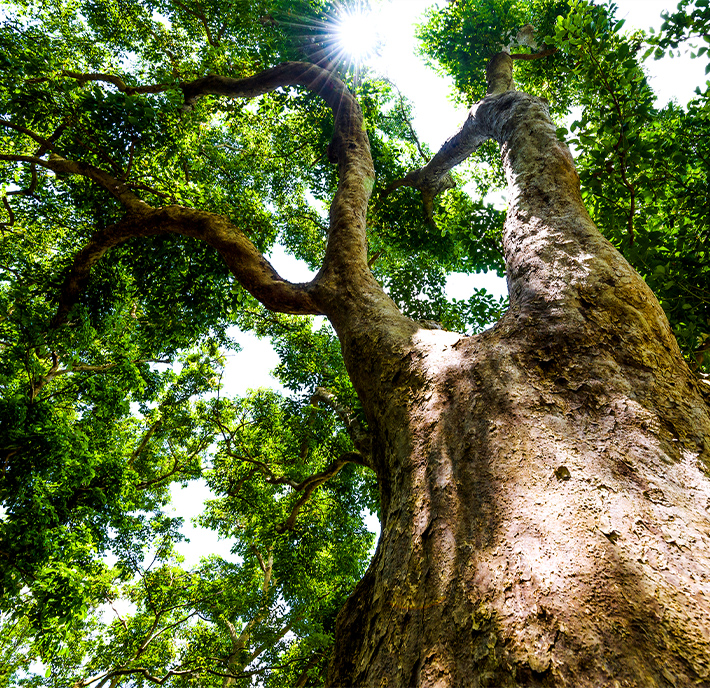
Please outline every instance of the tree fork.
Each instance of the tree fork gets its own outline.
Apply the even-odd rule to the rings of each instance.
[[[710,415],[699,384],[684,362],[661,307],[643,281],[594,226],[582,204],[577,176],[568,149],[558,141],[544,101],[505,88],[476,105],[468,122],[414,178],[433,185],[461,160],[462,150],[490,137],[499,141],[509,186],[509,210],[503,234],[511,308],[494,328],[474,337],[402,327],[388,338],[363,335],[360,316],[341,317],[338,326],[347,365],[367,412],[382,500],[382,534],[371,567],[339,615],[328,686],[338,687],[576,686],[710,686],[710,447]]]

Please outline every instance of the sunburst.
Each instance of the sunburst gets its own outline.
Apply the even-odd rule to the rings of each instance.
[[[336,69],[353,74],[355,85],[359,84],[361,75],[369,59],[376,55],[382,40],[378,25],[377,14],[371,11],[369,3],[360,0],[354,2],[338,3],[333,11],[320,20],[291,15],[287,18],[282,18],[281,23],[288,25],[300,47],[309,60],[331,69]]]
[[[339,42],[346,55],[353,61],[357,63],[363,63],[376,52],[381,39],[375,15],[361,6],[353,9],[348,9],[342,12],[337,23],[337,33],[339,37]]]

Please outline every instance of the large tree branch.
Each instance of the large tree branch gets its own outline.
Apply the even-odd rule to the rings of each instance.
[[[95,234],[88,243],[77,255],[62,288],[57,312],[52,325],[57,326],[65,322],[69,312],[78,299],[88,280],[91,269],[105,254],[108,250],[132,238],[167,233],[173,233],[200,239],[217,249],[232,273],[247,290],[268,308],[275,311],[296,314],[322,314],[311,296],[309,285],[293,284],[282,279],[249,239],[225,217],[204,211],[177,206],[166,206],[155,210],[144,204],[145,209],[140,215],[128,214],[121,221]]]
[[[339,181],[338,190],[331,205],[329,237],[321,277],[339,282],[356,279],[362,269],[367,271],[366,216],[367,206],[374,182],[374,167],[360,107],[343,82],[330,71],[314,64],[299,62],[289,62],[244,79],[236,79],[212,75],[195,81],[181,84],[187,108],[192,106],[198,98],[207,95],[252,98],[282,87],[303,86],[322,97],[331,108],[335,119],[334,135],[328,150],[329,160],[339,165]]]
[[[512,71],[512,57],[506,53],[499,53],[490,60],[487,69],[487,97],[472,107],[466,120],[459,131],[445,142],[440,149],[426,165],[407,174],[403,179],[394,182],[383,192],[385,196],[401,186],[413,187],[421,191],[425,212],[428,220],[433,222],[433,202],[437,195],[449,188],[453,188],[455,184],[450,174],[451,170],[466,159],[481,145],[493,135],[493,122],[489,116],[491,99],[513,88]]]
[[[311,285],[289,283],[282,279],[248,239],[225,218],[211,213],[174,206],[153,209],[130,190],[128,181],[120,180],[89,164],[66,159],[54,154],[47,160],[32,155],[0,155],[0,159],[31,163],[61,174],[76,174],[89,178],[104,188],[124,206],[129,213],[121,221],[97,233],[77,256],[62,290],[55,325],[64,321],[86,283],[92,266],[111,248],[131,238],[166,232],[182,234],[204,240],[218,250],[234,275],[249,292],[270,310],[295,314],[324,314],[324,303],[335,300],[343,285],[365,280],[370,288],[378,288],[367,264],[366,221],[367,205],[374,182],[374,170],[361,110],[343,82],[327,69],[309,63],[289,62],[244,79],[211,76],[180,84],[188,108],[199,98],[208,95],[251,98],[284,87],[301,85],[321,96],[331,108],[335,118],[334,135],[328,150],[329,159],[339,165],[339,186],[331,206],[329,235],[323,268]],[[152,87],[129,88],[120,78],[105,74],[83,74],[68,72],[64,75],[83,80],[107,81],[128,94],[156,92],[168,88],[165,84]],[[51,146],[51,142],[29,132],[23,131],[43,147]],[[316,294],[325,292],[327,299],[317,298]]]

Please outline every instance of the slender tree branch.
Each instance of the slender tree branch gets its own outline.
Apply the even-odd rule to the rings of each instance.
[[[622,184],[626,187],[630,194],[630,206],[627,223],[627,231],[629,238],[629,244],[633,245],[635,236],[634,229],[634,218],[636,210],[636,190],[629,180],[627,174],[627,168],[626,159],[627,155],[628,141],[624,132],[624,114],[619,100],[606,75],[595,55],[593,50],[589,50],[588,54],[596,66],[597,71],[606,90],[609,94],[616,110],[619,124],[619,137],[615,148],[620,164],[620,173]]]
[[[7,222],[0,223],[0,227],[12,227],[15,222],[15,217],[11,206],[8,201],[6,196],[3,196],[2,201],[4,207],[7,212],[9,217],[9,221]]]
[[[38,179],[37,174],[36,165],[30,165],[31,179],[29,188],[5,192],[8,195],[21,195],[32,196],[37,187]],[[13,214],[8,204],[4,202],[5,206],[10,214]]]
[[[363,429],[359,421],[351,409],[339,404],[334,394],[330,391],[322,387],[317,387],[315,392],[311,399],[311,403],[316,406],[319,402],[326,405],[333,410],[343,423],[349,435],[358,451],[363,454],[366,460],[369,460],[372,449],[372,438],[369,432]]]
[[[304,688],[309,678],[308,672],[323,658],[323,653],[317,652],[313,654],[313,655],[306,664],[302,672],[294,684],[294,688]]]
[[[296,491],[303,491],[303,493],[294,506],[287,520],[281,524],[276,528],[277,532],[282,533],[293,529],[299,513],[301,509],[307,502],[310,498],[313,492],[321,485],[337,475],[338,472],[346,465],[353,462],[362,463],[362,455],[355,453],[347,453],[332,463],[323,471],[306,479],[295,488]]]
[[[133,668],[115,669],[90,679],[81,680],[73,684],[72,688],[85,688],[98,681],[105,681],[107,679],[118,676],[139,675],[152,683],[159,685],[163,685],[169,679],[174,676],[198,676],[203,672],[198,669],[179,670],[175,669],[170,670],[162,677],[158,677],[154,675],[145,667],[131,667]]]
[[[162,425],[162,420],[158,420],[156,423],[152,424],[144,435],[138,447],[134,450],[128,463],[129,468],[132,468],[136,460],[143,451],[154,434]]]
[[[219,41],[214,38],[210,29],[204,12],[196,12],[187,5],[177,0],[175,0],[175,3],[189,14],[199,20],[205,30],[207,41],[210,46],[217,47],[220,45]],[[217,36],[221,36],[221,32]]]
[[[53,153],[48,160],[28,155],[1,154],[0,160],[26,162],[46,168],[60,174],[74,174],[86,177],[97,183],[118,200],[129,212],[138,213],[145,213],[151,207],[130,191],[127,184],[94,166],[80,161],[69,160]]]
[[[38,392],[47,384],[57,377],[63,375],[85,372],[97,373],[101,373],[109,371],[116,367],[118,363],[110,363],[98,365],[77,364],[69,368],[59,369],[59,361],[56,353],[52,352],[52,357],[53,363],[50,369],[45,375],[34,387],[33,394],[33,398],[36,397]],[[145,363],[168,363],[169,361],[150,359],[140,359],[133,361],[134,364]]]
[[[123,92],[130,96],[137,94],[153,94],[160,93],[175,87],[174,85],[168,84],[155,84],[136,87],[129,86],[119,77],[115,75],[104,73],[84,73],[64,70],[62,76],[75,79],[83,84],[89,81],[97,81],[109,83],[113,85],[121,92]]]
[[[55,150],[52,142],[29,129],[20,125],[18,125],[6,120],[0,119],[0,126],[11,129],[20,133],[24,134],[29,137],[41,146],[41,149],[51,150]]]

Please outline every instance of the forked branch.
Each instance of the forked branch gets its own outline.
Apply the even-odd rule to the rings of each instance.
[[[487,97],[472,107],[466,120],[458,132],[444,143],[440,149],[426,165],[407,174],[404,178],[393,183],[384,192],[385,196],[403,185],[421,190],[425,213],[429,222],[433,222],[433,202],[437,195],[455,184],[449,172],[471,155],[480,145],[493,136],[496,121],[491,116],[490,108],[486,107],[494,97],[513,89],[512,68],[512,59],[509,54],[502,52],[492,57],[487,68]]]
[[[282,533],[288,530],[293,530],[299,513],[301,509],[308,501],[315,490],[321,485],[337,475],[342,468],[349,463],[362,463],[362,458],[359,454],[351,452],[345,454],[331,464],[322,472],[309,477],[298,485],[294,487],[295,491],[304,491],[292,509],[291,513],[285,522],[276,527],[277,532]]]
[[[200,239],[217,249],[241,285],[270,310],[294,314],[324,314],[324,310],[315,297],[319,279],[329,272],[347,280],[355,263],[367,270],[365,223],[367,205],[374,180],[374,170],[360,108],[342,81],[330,71],[309,63],[288,62],[245,79],[211,76],[180,84],[188,108],[199,98],[208,95],[250,98],[284,87],[300,85],[320,95],[333,110],[335,120],[334,135],[328,150],[329,159],[339,165],[339,186],[331,208],[331,223],[324,267],[318,279],[309,284],[292,284],[283,279],[239,229],[223,216],[178,206],[152,207],[135,194],[130,187],[139,188],[125,177],[120,179],[90,164],[64,158],[56,151],[54,142],[12,123],[0,121],[2,125],[29,136],[44,151],[54,151],[48,160],[38,155],[0,154],[0,160],[24,162],[59,173],[84,176],[102,187],[121,203],[127,212],[122,220],[94,235],[76,257],[62,289],[53,326],[62,324],[84,288],[92,267],[109,249],[135,237],[166,233],[175,233]],[[64,72],[64,76],[83,81],[103,81],[130,95],[141,93],[156,93],[175,87],[167,84],[130,87],[118,76],[100,73]]]

